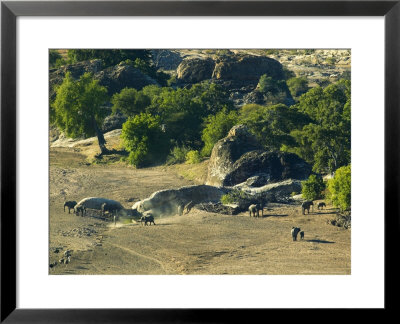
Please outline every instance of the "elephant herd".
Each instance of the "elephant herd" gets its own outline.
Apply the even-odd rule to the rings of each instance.
[[[125,215],[133,213],[131,210],[127,210],[118,202],[114,200],[94,197],[84,198],[80,202],[72,201],[65,201],[64,206],[64,213],[67,206],[69,214],[72,208],[74,214],[83,216],[87,215],[87,211],[88,209],[100,211],[103,218],[107,214],[113,218],[114,224],[116,224],[116,219],[121,213]],[[155,225],[154,216],[150,210],[141,215],[140,222],[144,225]]]
[[[264,215],[263,210],[264,208],[262,203],[260,204],[252,204],[248,207],[250,218],[251,216],[256,217],[260,217],[260,210],[261,212],[261,217],[265,216]],[[297,237],[299,233],[300,235],[300,239],[303,240],[304,238],[304,231],[301,231],[301,228],[297,227],[292,227],[291,232],[291,234],[293,241],[297,241]],[[315,202],[311,201],[304,201],[301,205],[301,210],[303,215],[305,215],[305,212],[310,213],[310,208],[313,208]],[[323,209],[327,205],[323,202],[319,202],[317,205],[318,210]]]

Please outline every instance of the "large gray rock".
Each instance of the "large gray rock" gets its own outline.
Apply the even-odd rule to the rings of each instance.
[[[233,126],[227,137],[222,139],[215,144],[209,161],[208,172],[206,184],[216,186],[234,186],[246,181],[254,181],[258,187],[269,183],[278,182],[287,179],[305,180],[311,173],[311,166],[295,154],[282,152],[270,152],[264,151],[254,136],[250,134],[247,128],[243,125]]]
[[[157,81],[153,79],[149,76],[141,72],[139,69],[135,68],[127,64],[121,63],[115,66],[109,67],[99,72],[94,75],[95,79],[99,80],[99,84],[106,87],[108,91],[109,95],[120,92],[123,88],[134,88],[140,90],[144,87],[148,85],[158,85]]]
[[[127,117],[126,117],[120,113],[116,113],[118,114],[113,114],[108,116],[105,118],[102,126],[102,130],[104,133],[109,132],[116,129],[122,129],[122,125],[127,121]]]
[[[255,197],[257,201],[264,201],[264,203],[275,202],[287,202],[290,198],[292,193],[301,191],[301,181],[293,179],[287,179],[279,182],[267,184],[263,186],[259,187],[253,187],[249,186],[245,183],[239,184],[233,187],[236,189],[239,189],[246,193],[251,197]]]
[[[200,203],[213,202],[218,202],[225,191],[216,187],[205,185],[196,185],[192,186],[187,186],[176,189],[171,189],[161,190],[153,193],[150,197],[135,203],[132,207],[133,210],[143,213],[151,209],[156,216],[161,214],[165,215],[178,214],[179,208],[182,208],[190,203],[193,205]]]
[[[49,76],[50,96],[53,100],[55,96],[55,92],[54,90],[55,86],[60,85],[63,81],[65,74],[69,72],[74,79],[79,79],[81,75],[87,72],[95,74],[102,70],[103,61],[99,59],[94,59],[96,60],[91,60],[79,62],[74,64],[67,64],[56,69],[51,69],[49,72]]]
[[[89,198],[85,198],[78,202],[78,203],[75,207],[75,209],[82,207],[88,208],[90,209],[101,210],[101,208],[102,204],[107,203],[108,205],[117,209],[123,210],[125,208],[117,201],[113,200],[104,198],[94,197],[87,197]]]
[[[215,186],[224,186],[226,176],[234,170],[234,163],[244,154],[250,151],[262,149],[262,147],[257,140],[248,130],[246,126],[242,125],[237,125],[232,128],[226,137],[220,140],[214,145],[209,162],[207,180],[205,184]]]
[[[233,186],[249,179],[250,177],[259,176],[257,185],[260,186],[260,177],[264,184],[278,182],[287,179],[293,179],[304,180],[308,178],[311,173],[311,166],[295,154],[282,152],[270,152],[259,150],[255,150],[244,154],[234,163],[230,172],[226,174],[223,183],[224,186]]]
[[[96,59],[97,60],[84,61],[73,64],[68,64],[57,69],[51,69],[49,75],[50,91],[50,95],[53,99],[55,95],[54,88],[55,86],[61,84],[67,72],[70,72],[72,77],[75,79],[79,79],[84,73],[89,72],[93,74],[95,79],[99,80],[99,84],[104,86],[107,88],[109,95],[119,92],[124,88],[133,88],[140,90],[147,85],[158,84],[156,80],[143,73],[138,69],[133,67],[130,65],[123,63],[104,69],[103,68],[102,60]]]
[[[152,50],[152,53],[153,61],[155,65],[158,69],[167,70],[176,70],[183,59],[181,55],[179,53],[169,50],[160,49],[158,50]]]
[[[282,65],[277,61],[271,58],[262,56],[244,55],[246,56],[239,56],[231,60],[222,60],[218,63],[217,63],[213,72],[213,78],[219,80],[226,80],[245,81],[255,85],[257,84],[261,76],[265,74],[277,80],[281,80],[284,79],[284,75]]]
[[[213,72],[215,64],[214,60],[210,58],[203,59],[197,58],[185,60],[181,62],[177,69],[177,78],[179,82],[186,83],[197,83],[206,80],[211,79]]]

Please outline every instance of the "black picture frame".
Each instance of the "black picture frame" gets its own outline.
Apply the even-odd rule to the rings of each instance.
[[[8,323],[146,323],[160,323],[237,322],[242,315],[249,316],[255,320],[258,316],[264,316],[266,310],[256,309],[23,309],[16,308],[17,293],[16,288],[16,194],[17,190],[16,175],[17,158],[16,153],[16,43],[17,39],[16,20],[18,16],[383,16],[385,20],[385,176],[385,303],[384,311],[393,310],[397,305],[392,293],[396,292],[399,280],[395,270],[395,263],[398,253],[388,251],[394,244],[394,238],[399,238],[399,162],[400,148],[399,143],[400,61],[400,1],[262,1],[184,1],[7,1],[1,2],[1,243],[1,322]]]

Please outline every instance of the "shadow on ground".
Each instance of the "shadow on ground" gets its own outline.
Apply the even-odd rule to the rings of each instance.
[[[334,242],[322,240],[312,239],[314,240],[307,240],[307,242],[316,243],[321,243],[332,244],[336,242]]]

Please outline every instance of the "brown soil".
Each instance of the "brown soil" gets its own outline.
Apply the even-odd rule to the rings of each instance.
[[[263,217],[257,218],[249,217],[247,213],[231,216],[204,212],[193,209],[187,215],[159,218],[155,220],[156,226],[144,226],[123,218],[115,226],[112,222],[92,217],[81,217],[63,211],[64,199],[78,201],[86,197],[104,197],[119,201],[128,209],[136,201],[148,197],[154,191],[198,183],[203,179],[206,162],[195,167],[184,165],[167,167],[163,166],[143,169],[135,169],[122,163],[102,164],[95,165],[87,163],[86,156],[77,148],[50,148],[50,209],[49,264],[58,263],[49,270],[49,274],[279,274],[350,274],[351,231],[327,224],[327,220],[335,218],[335,211],[329,204],[323,212],[316,209],[308,215],[302,215],[300,205],[268,204]],[[304,240],[292,241],[290,231],[293,226],[297,226],[306,232]],[[68,250],[72,251],[69,264],[60,264],[59,259],[66,259],[63,254]]]

